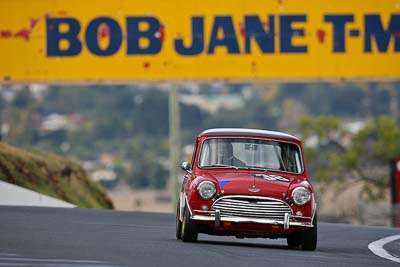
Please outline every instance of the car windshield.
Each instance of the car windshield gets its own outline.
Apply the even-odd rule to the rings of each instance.
[[[296,144],[285,142],[272,140],[245,138],[210,138],[203,141],[199,163],[199,168],[239,168],[260,169],[282,171],[299,174],[303,172],[303,168],[300,149]]]

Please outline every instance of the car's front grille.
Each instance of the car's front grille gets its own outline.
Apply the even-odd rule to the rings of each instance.
[[[283,221],[286,213],[292,214],[290,206],[284,202],[277,199],[264,197],[240,196],[226,196],[222,197],[215,202],[212,207],[212,211],[220,210],[220,215],[222,218],[228,216],[253,218],[268,219],[274,220]]]

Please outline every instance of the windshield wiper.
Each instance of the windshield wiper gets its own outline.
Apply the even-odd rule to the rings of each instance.
[[[251,169],[262,170],[266,172],[270,171],[271,170],[263,167],[255,166],[247,166],[244,168],[249,169]]]
[[[229,168],[233,168],[237,170],[239,169],[239,167],[225,164],[211,164],[213,165],[208,165],[203,167],[220,167]]]

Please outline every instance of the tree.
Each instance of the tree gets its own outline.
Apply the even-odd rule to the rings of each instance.
[[[362,192],[366,195],[367,199],[372,200],[380,199],[384,197],[384,190],[389,187],[390,169],[389,164],[391,160],[400,158],[400,128],[395,120],[387,116],[383,116],[368,121],[362,129],[353,134],[340,123],[338,118],[330,116],[321,116],[316,118],[304,117],[301,121],[301,127],[303,134],[303,139],[308,141],[312,137],[317,140],[316,146],[312,147],[306,145],[306,157],[312,172],[314,172],[317,180],[326,185],[330,185],[336,181],[341,181],[344,186],[354,182],[360,181],[364,182]]]

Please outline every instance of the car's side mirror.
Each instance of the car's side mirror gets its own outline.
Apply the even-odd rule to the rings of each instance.
[[[184,161],[181,165],[182,170],[186,171],[190,171],[191,167],[190,163],[185,161],[185,163]]]

